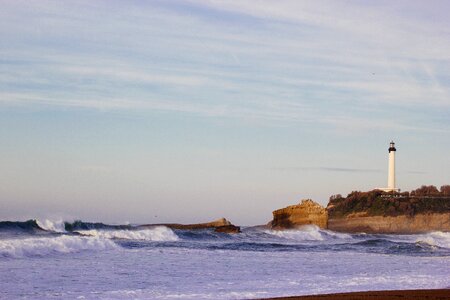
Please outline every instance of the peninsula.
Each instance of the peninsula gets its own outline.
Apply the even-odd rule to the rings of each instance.
[[[328,229],[335,231],[348,232],[387,233],[398,233],[402,234],[415,233],[421,233],[431,231],[450,231],[450,185],[443,185],[439,191],[435,186],[423,186],[411,192],[384,192],[380,190],[375,190],[367,192],[359,192],[355,191],[344,197],[337,195],[331,196],[327,209],[329,215],[328,222]]]
[[[290,229],[310,224],[340,232],[350,232],[409,234],[436,231],[450,231],[450,185],[444,185],[439,190],[434,186],[423,186],[410,192],[384,191],[378,189],[366,192],[354,191],[344,197],[340,195],[332,195],[326,208],[311,200],[303,200],[300,204],[273,211],[273,220],[267,225],[273,229]]]

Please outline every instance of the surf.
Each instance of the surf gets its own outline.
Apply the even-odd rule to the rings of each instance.
[[[177,235],[170,229],[166,227],[162,226],[158,226],[151,229],[119,230],[100,230],[94,229],[73,231],[84,236],[88,236],[105,238],[112,239],[132,240],[155,241],[178,241],[179,239]]]
[[[99,238],[91,238],[65,235],[54,237],[36,237],[21,239],[12,239],[0,240],[0,257],[14,258],[35,257],[40,257],[61,254],[68,254],[83,251],[97,251],[118,249],[118,245],[111,240]]]

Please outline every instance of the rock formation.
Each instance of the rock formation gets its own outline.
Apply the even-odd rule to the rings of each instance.
[[[174,229],[193,230],[197,229],[218,228],[225,226],[234,226],[233,224],[224,218],[222,218],[211,222],[194,224],[181,224],[173,223],[153,224],[141,225],[141,227],[146,227],[163,226],[170,227],[168,228]]]
[[[273,212],[273,219],[268,225],[273,229],[290,229],[302,226],[303,225],[316,225],[322,228],[327,228],[327,224],[328,216],[327,210],[323,207],[310,199],[305,199],[299,204],[290,206],[274,211]]]
[[[226,225],[222,226],[216,227],[214,231],[217,232],[223,233],[227,233],[231,234],[240,233],[241,231],[239,226],[231,225]]]

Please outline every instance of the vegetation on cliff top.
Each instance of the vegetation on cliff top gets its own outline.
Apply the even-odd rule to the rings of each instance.
[[[444,185],[439,190],[434,186],[423,186],[410,192],[384,192],[380,190],[374,190],[366,192],[354,191],[347,195],[347,197],[342,197],[340,194],[331,196],[327,209],[330,217],[343,217],[355,213],[363,213],[369,216],[390,216],[407,215],[411,216],[421,213],[437,213],[450,212],[450,185]]]

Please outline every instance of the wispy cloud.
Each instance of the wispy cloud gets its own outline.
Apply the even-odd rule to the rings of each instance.
[[[134,83],[138,82],[158,85],[181,86],[199,86],[207,84],[208,80],[209,79],[196,76],[182,76],[158,74],[152,74],[149,72],[145,72],[133,69],[115,68],[106,68],[102,66],[98,67],[74,66],[70,66],[66,67],[62,67],[59,71],[66,74],[66,76],[81,76],[89,78],[102,78],[106,80],[113,80],[121,82],[125,82]]]
[[[296,172],[305,171],[310,171],[331,172],[336,172],[355,173],[378,173],[384,171],[380,169],[366,169],[356,168],[334,167],[275,167],[270,169],[273,169],[271,170],[286,171]]]
[[[120,3],[62,2],[57,6],[42,1],[25,6],[19,2],[8,3],[1,14],[0,31],[5,41],[0,47],[0,102],[4,105],[50,105],[75,108],[173,111],[199,115],[284,122],[328,124],[342,130],[357,131],[363,128],[409,131],[413,130],[448,131],[448,125],[438,127],[431,122],[422,122],[410,110],[450,110],[450,86],[446,73],[450,63],[449,26],[441,26],[447,22],[442,16],[431,22],[427,14],[432,13],[419,3],[408,4],[412,13],[402,13],[393,3],[363,4],[356,2],[338,3],[334,2],[262,1],[222,1],[160,2],[124,5]]]

